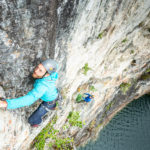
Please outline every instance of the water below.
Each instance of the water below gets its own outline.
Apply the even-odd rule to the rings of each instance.
[[[100,133],[98,139],[94,142],[90,142],[84,147],[79,148],[79,150],[150,150],[150,95],[144,95],[144,96],[136,100],[135,100],[129,104],[116,115],[110,122],[107,126],[103,128],[103,129]]]

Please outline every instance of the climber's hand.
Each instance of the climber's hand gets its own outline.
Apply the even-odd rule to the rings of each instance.
[[[1,101],[0,99],[0,107],[6,108],[7,106],[7,102],[5,101]]]

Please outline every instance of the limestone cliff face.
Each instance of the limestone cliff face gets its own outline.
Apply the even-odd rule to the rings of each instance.
[[[141,96],[146,93],[150,92],[150,39],[150,0],[136,0],[132,1],[128,0],[93,0],[56,1],[54,2],[50,0],[42,1],[38,0],[30,1],[12,1],[8,0],[0,2],[0,10],[1,14],[0,19],[0,45],[1,49],[0,58],[0,82],[2,94],[9,98],[17,97],[27,93],[32,87],[32,81],[30,74],[38,61],[47,58],[55,58],[59,63],[59,81],[57,85],[61,88],[61,92],[64,98],[63,109],[51,112],[45,117],[42,125],[36,129],[31,129],[27,123],[28,116],[35,110],[39,103],[38,102],[32,106],[13,110],[0,110],[0,149],[23,150],[27,149],[34,138],[56,113],[58,117],[55,128],[60,129],[66,121],[69,112],[74,111],[80,112],[81,119],[86,123],[82,129],[76,128],[72,128],[68,129],[67,134],[74,137],[76,146],[83,144],[96,135],[115,113],[131,101]],[[88,92],[95,95],[94,101],[87,104],[75,102],[77,95],[84,92]]]

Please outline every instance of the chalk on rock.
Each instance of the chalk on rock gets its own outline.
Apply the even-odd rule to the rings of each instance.
[[[0,85],[0,97],[4,97],[5,99],[5,94],[4,90]]]

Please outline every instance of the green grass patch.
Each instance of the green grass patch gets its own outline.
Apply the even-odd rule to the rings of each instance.
[[[126,37],[125,39],[122,40],[122,43],[124,43],[128,41]]]
[[[112,103],[111,103],[107,105],[106,110],[106,111],[110,110]]]
[[[90,91],[94,91],[93,92],[98,90],[96,89],[93,85],[89,87]]]
[[[101,32],[100,34],[99,32],[98,38],[101,39],[102,39],[103,35],[103,32]]]
[[[40,132],[38,136],[34,139],[33,144],[33,145],[31,146],[36,147],[37,150],[44,150],[44,146],[45,146],[46,139],[50,139],[50,142],[48,144],[49,148],[51,149],[64,150],[64,149],[67,150],[69,149],[70,150],[72,149],[73,150],[73,145],[72,147],[74,140],[75,139],[68,137],[60,137],[59,135],[60,131],[55,129],[54,126],[55,122],[56,124],[57,118],[56,116],[50,123],[48,123],[46,127]]]
[[[82,94],[78,94],[76,98],[76,102],[80,102],[84,99],[82,99],[83,95]]]
[[[102,123],[98,124],[97,128],[99,128],[103,125],[103,121]]]
[[[126,95],[126,93],[129,89],[131,87],[131,83],[122,83],[120,86],[120,88],[124,95],[125,93]]]
[[[88,63],[86,63],[82,69],[83,70],[83,74],[86,75],[87,75],[87,72],[92,69],[88,66]]]
[[[55,141],[55,146],[53,146],[53,143],[50,143],[49,145],[50,149],[52,147],[57,150],[73,150],[73,147],[69,145],[71,144],[69,143],[73,143],[74,141],[74,139],[72,138],[67,137],[65,138],[56,138]]]
[[[83,122],[79,120],[80,117],[79,112],[70,112],[67,118],[68,118],[68,121],[71,126],[76,126],[82,128],[82,127],[84,124],[85,123],[81,123]]]

